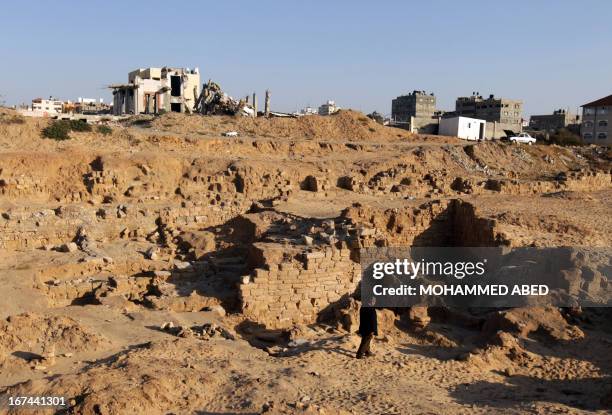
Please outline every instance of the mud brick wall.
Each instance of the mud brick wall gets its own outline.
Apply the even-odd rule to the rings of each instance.
[[[452,205],[449,201],[444,200],[440,201],[432,201],[419,207],[408,207],[396,209],[375,209],[363,206],[347,208],[342,215],[353,222],[357,226],[357,231],[352,248],[356,249],[364,247],[381,246],[448,246],[452,241]]]
[[[244,278],[240,288],[242,311],[246,317],[272,328],[285,328],[295,324],[307,324],[315,322],[320,311],[329,305],[337,301],[344,295],[355,292],[360,279],[360,265],[351,260],[351,249],[327,248],[321,251],[303,254],[303,262],[285,262],[278,265],[270,265],[268,269],[256,268],[250,276]]]
[[[37,183],[30,177],[23,175],[19,177],[0,177],[0,195],[12,197],[22,197],[34,193],[40,193],[48,191]]]
[[[251,204],[250,201],[240,198],[226,199],[225,206],[223,207],[209,204],[205,202],[195,202],[197,203],[187,202],[185,207],[178,208],[170,207],[163,209],[159,214],[162,223],[178,227],[201,227],[216,226],[221,224],[248,210]]]
[[[205,202],[187,202],[185,207],[161,207],[138,204],[108,204],[96,206],[66,205],[56,209],[16,208],[0,212],[0,249],[20,250],[40,248],[47,244],[59,244],[72,241],[79,228],[85,228],[93,239],[105,238],[111,240],[123,237],[130,238],[145,237],[158,229],[158,223],[175,228],[194,228],[220,225],[248,209],[250,201],[240,198],[226,200],[226,207],[212,206]]]
[[[39,248],[48,243],[58,243],[71,241],[79,227],[96,221],[95,209],[61,209],[57,210],[49,209],[14,208],[9,210],[0,212],[0,249],[18,250]]]
[[[453,245],[473,247],[480,246],[493,246],[506,245],[507,242],[497,228],[497,221],[493,219],[487,218],[479,217],[474,206],[469,203],[458,200],[453,203]]]
[[[608,189],[612,184],[612,174],[609,172],[603,172],[583,171],[581,172],[571,172],[568,175],[566,185],[568,190],[579,191],[591,191],[604,189]]]

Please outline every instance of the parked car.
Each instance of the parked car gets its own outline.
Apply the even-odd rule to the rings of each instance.
[[[517,135],[509,137],[509,141],[512,143],[523,143],[531,145],[535,143],[536,143],[536,138],[532,137],[527,133],[521,133]]]

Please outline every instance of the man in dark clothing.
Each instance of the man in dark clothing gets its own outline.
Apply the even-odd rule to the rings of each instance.
[[[378,335],[377,324],[377,317],[376,310],[373,306],[374,304],[372,300],[372,304],[360,307],[360,323],[358,331],[362,338],[356,356],[359,359],[363,358],[364,354],[367,356],[372,356],[373,354],[370,348],[371,342],[374,336]]]

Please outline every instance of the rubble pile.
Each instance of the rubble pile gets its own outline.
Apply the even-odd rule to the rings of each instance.
[[[83,326],[70,317],[48,315],[33,313],[24,313],[17,315],[13,315],[0,322],[0,368],[7,374],[27,365],[35,370],[46,370],[55,364],[57,356],[69,357],[78,352],[104,349],[109,347],[111,343],[108,339],[89,328]]]
[[[209,80],[203,87],[201,94],[195,104],[196,111],[204,115],[234,115],[254,117],[257,115],[254,108],[244,100],[236,100],[224,93],[219,84]]]
[[[208,117],[193,116],[177,113],[167,113],[154,119],[150,124],[153,128],[163,131],[171,130],[173,133],[207,135],[218,135],[227,131],[238,131],[242,137],[257,138],[256,144],[263,152],[272,151],[276,154],[284,148],[290,148],[297,152],[306,155],[313,151],[322,152],[339,151],[353,154],[357,151],[376,151],[378,143],[395,142],[413,139],[415,135],[405,130],[382,126],[359,112],[350,110],[342,110],[330,116],[304,116],[296,118],[288,117],[264,117],[206,116]],[[457,139],[444,137],[441,141],[456,143]],[[241,146],[236,146],[233,151],[241,153]],[[322,143],[311,143],[310,140],[318,140]],[[427,141],[434,137],[423,137]]]
[[[228,329],[213,323],[207,323],[201,326],[194,326],[190,327],[176,326],[171,322],[163,324],[160,328],[161,330],[166,331],[176,336],[184,338],[195,337],[202,339],[210,339],[218,336],[230,340],[235,340],[235,335],[231,333]]]

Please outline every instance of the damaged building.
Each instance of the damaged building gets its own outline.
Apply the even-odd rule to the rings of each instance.
[[[192,112],[197,98],[200,94],[200,74],[198,69],[162,67],[164,68],[143,68],[132,71],[128,75],[128,82],[124,84],[114,84],[109,86],[113,91],[113,115],[134,114],[155,114],[161,111],[168,112]]]

